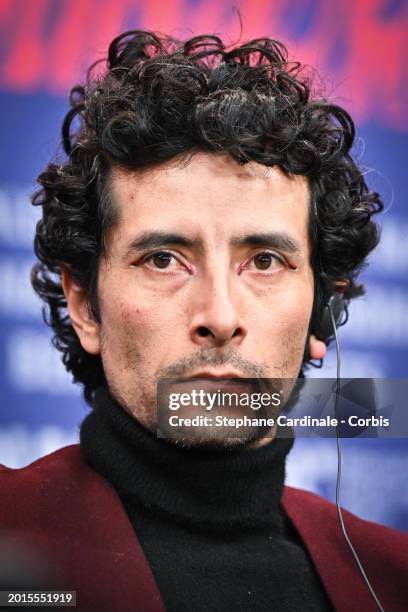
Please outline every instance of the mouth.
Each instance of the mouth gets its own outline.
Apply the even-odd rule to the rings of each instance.
[[[225,371],[207,371],[196,372],[191,376],[179,379],[175,385],[181,385],[181,388],[186,389],[191,389],[207,391],[220,391],[242,393],[248,391],[248,387],[252,388],[253,384],[253,379],[244,378],[240,373],[225,370]]]
[[[229,371],[210,371],[202,371],[196,372],[189,377],[182,380],[198,380],[200,379],[219,380],[242,379],[246,379],[243,375],[235,372]]]

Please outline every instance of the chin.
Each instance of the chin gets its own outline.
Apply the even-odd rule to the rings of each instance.
[[[207,432],[203,435],[191,435],[187,436],[179,435],[167,439],[167,441],[176,446],[188,449],[196,449],[205,451],[242,450],[258,447],[263,440],[273,438],[272,430],[262,427],[243,432],[238,435],[236,431],[232,432],[217,432],[217,434],[211,435],[211,432]]]

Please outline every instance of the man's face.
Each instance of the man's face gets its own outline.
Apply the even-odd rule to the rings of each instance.
[[[301,365],[312,307],[314,286],[308,232],[309,192],[305,177],[288,177],[278,168],[268,169],[256,162],[241,166],[226,155],[197,153],[187,163],[173,161],[154,169],[131,173],[115,169],[110,176],[110,192],[119,213],[118,222],[108,235],[107,257],[101,260],[98,281],[101,323],[96,325],[92,348],[81,338],[85,351],[100,352],[108,384],[115,398],[145,426],[154,432],[156,417],[156,385],[159,378],[165,376],[189,377],[238,375],[244,377],[296,378]]]

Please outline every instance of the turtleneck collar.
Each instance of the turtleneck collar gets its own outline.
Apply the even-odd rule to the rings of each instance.
[[[209,530],[255,528],[268,526],[280,528],[282,520],[280,506],[285,474],[285,459],[293,443],[293,438],[276,438],[261,448],[248,450],[237,449],[214,452],[181,448],[155,436],[145,429],[116,402],[105,388],[100,388],[96,393],[93,411],[83,421],[80,431],[80,441],[83,454],[87,463],[113,486],[126,506],[135,504],[169,520]]]

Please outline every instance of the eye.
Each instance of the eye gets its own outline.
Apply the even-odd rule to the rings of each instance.
[[[175,255],[171,252],[163,250],[159,250],[145,255],[137,262],[132,265],[144,267],[151,271],[163,271],[163,273],[172,274],[180,272],[187,272],[191,273],[190,267],[188,263]]]
[[[262,270],[266,270],[270,268],[270,266],[281,261],[278,258],[272,254],[267,252],[263,252],[265,253],[261,253],[254,257],[254,264],[257,269]]]
[[[168,252],[164,251],[160,251],[152,254],[143,261],[152,263],[156,268],[163,269],[168,268],[173,260],[175,260],[174,256]]]
[[[274,273],[278,272],[283,269],[286,265],[285,261],[281,257],[271,252],[265,251],[255,255],[255,256],[248,260],[243,263],[240,269],[241,272],[245,270],[252,271],[250,270],[270,273]]]

